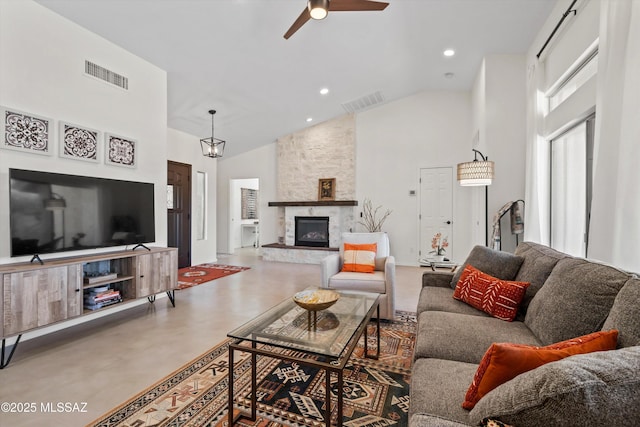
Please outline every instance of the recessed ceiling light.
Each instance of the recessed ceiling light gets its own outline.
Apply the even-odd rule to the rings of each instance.
[[[444,74],[444,77],[448,79],[451,79],[456,75],[452,72],[448,72]]]
[[[320,94],[325,95],[329,93],[329,89],[327,88],[323,88],[320,90]]]
[[[309,116],[306,120],[306,122],[311,122],[313,119],[310,117]]]
[[[451,57],[455,55],[455,51],[452,49],[446,49],[445,51],[444,49],[443,55],[447,57]]]

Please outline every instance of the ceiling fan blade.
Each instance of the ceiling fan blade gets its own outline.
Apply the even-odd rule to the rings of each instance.
[[[303,11],[293,24],[284,35],[284,39],[288,39],[297,31],[308,21],[312,18],[311,17],[308,8],[305,8]]]
[[[377,11],[384,10],[390,3],[367,0],[331,0],[329,10],[332,11]]]

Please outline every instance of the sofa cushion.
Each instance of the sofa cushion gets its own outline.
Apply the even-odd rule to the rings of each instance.
[[[471,265],[483,272],[503,280],[514,280],[515,277],[523,261],[523,258],[506,252],[502,252],[478,245],[474,247],[463,264],[458,268],[451,281],[450,287],[454,289],[464,269],[467,265]]]
[[[409,420],[409,427],[467,427],[469,424],[465,424],[432,415],[419,413],[411,416]]]
[[[377,243],[365,244],[358,244],[344,243],[343,263],[342,272],[349,272],[373,273],[375,269],[375,262],[377,250]]]
[[[419,314],[417,337],[414,358],[436,358],[478,364],[491,344],[495,342],[510,342],[537,346],[542,345],[530,330],[521,322],[507,322],[491,317],[484,317],[453,313],[433,311],[427,311]]]
[[[475,425],[488,416],[522,427],[547,425],[605,427],[616,425],[635,425],[640,418],[640,347],[630,347],[623,349],[572,356],[559,361],[550,363],[520,375],[495,389],[482,398],[469,414],[471,424]]]
[[[597,331],[601,329],[608,315],[616,296],[622,287],[630,278],[629,274],[609,266],[581,259],[567,258],[558,262],[545,283],[532,300],[529,306],[525,319],[525,323],[544,345],[550,344]]]
[[[640,279],[636,278],[632,278],[624,285],[616,297],[612,308],[603,326],[603,330],[610,329],[616,329],[619,331],[618,340],[619,347],[627,347],[640,345]]]
[[[526,282],[530,283],[520,307],[518,319],[523,320],[531,300],[543,285],[559,260],[570,256],[543,245],[531,242],[524,242],[519,244],[515,251],[515,255],[521,256],[524,260],[514,279],[514,280]]]
[[[618,331],[613,330],[609,331],[602,331],[543,347],[538,347],[504,343],[494,343],[486,352],[480,364],[472,382],[467,392],[462,406],[466,409],[472,409],[483,396],[500,385],[514,378],[521,373],[529,371],[545,364],[565,358],[572,355],[588,353],[596,351],[614,350],[616,347]]]
[[[417,315],[425,311],[440,311],[488,317],[489,314],[475,308],[461,301],[452,298],[454,291],[447,286],[447,288],[426,286],[421,290],[417,307]]]
[[[515,317],[520,303],[529,284],[525,282],[515,282],[498,279],[475,268],[471,265],[467,265],[464,270],[456,286],[453,296],[454,299],[460,300],[499,319],[512,322]]]
[[[434,271],[428,270],[423,273],[422,278],[422,286],[424,287],[428,286],[435,287],[445,287],[451,289],[450,285],[454,272],[448,271]]]
[[[427,414],[467,424],[469,412],[463,409],[460,405],[462,399],[478,365],[447,360],[435,359],[421,359],[415,361],[412,367],[411,379],[409,417],[415,414]]]
[[[385,271],[374,271],[373,273],[367,274],[352,272],[340,272],[333,276],[329,280],[329,288],[334,289],[339,289],[368,292],[385,293]]]

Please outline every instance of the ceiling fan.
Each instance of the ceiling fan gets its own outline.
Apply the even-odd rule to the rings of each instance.
[[[389,3],[369,0],[308,0],[307,6],[293,24],[284,35],[284,39],[288,39],[306,23],[310,19],[320,20],[325,18],[329,11],[378,11],[383,10],[387,7]]]

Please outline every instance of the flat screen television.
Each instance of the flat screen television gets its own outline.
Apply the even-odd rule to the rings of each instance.
[[[11,256],[32,255],[155,242],[154,194],[154,184],[17,169],[9,169],[10,191],[10,222]]]

